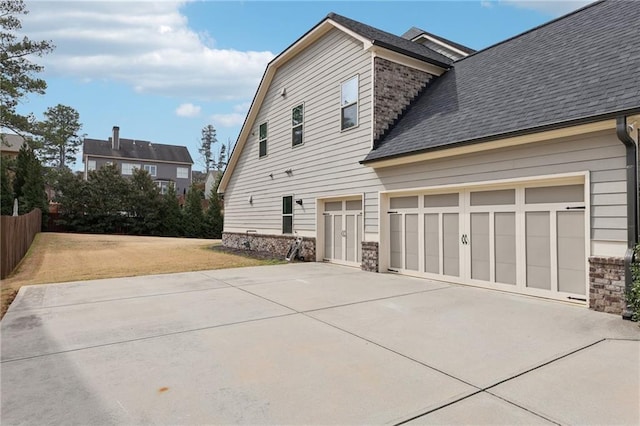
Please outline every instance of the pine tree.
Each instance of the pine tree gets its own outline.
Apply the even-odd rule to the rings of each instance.
[[[38,207],[42,211],[43,223],[46,223],[48,211],[48,202],[45,190],[45,185],[41,163],[36,157],[32,148],[27,144],[23,144],[18,154],[17,158],[16,175],[14,187],[14,191],[19,203],[19,214],[25,214]]]
[[[216,131],[213,125],[207,125],[202,129],[201,133],[202,133],[200,145],[199,150],[198,150],[202,157],[203,162],[205,167],[205,172],[207,175],[215,162],[212,152],[212,147],[217,141],[216,135]]]
[[[202,206],[202,190],[192,185],[187,195],[183,212],[183,216],[184,236],[198,238],[203,237],[204,227],[204,216]]]
[[[160,215],[161,207],[161,198],[158,186],[152,179],[148,172],[142,169],[135,169],[130,184],[129,204],[130,208],[129,214],[132,220],[132,224],[131,233],[139,235],[159,235],[160,229],[162,219]]]
[[[207,229],[206,237],[211,238],[219,239],[222,237],[223,225],[223,219],[222,210],[223,204],[217,192],[218,187],[223,173],[219,173],[216,177],[215,183],[211,190],[209,200],[209,206],[205,216],[205,221]]]
[[[76,156],[82,143],[82,138],[79,133],[82,127],[79,121],[79,114],[74,108],[59,104],[57,106],[48,108],[44,113],[45,119],[35,125],[35,132],[38,136],[39,148],[39,153],[44,162],[60,169],[76,163]]]
[[[173,183],[171,183],[166,194],[162,197],[161,208],[162,225],[160,229],[161,235],[165,236],[178,237],[183,235],[183,231],[182,212],[179,203],[175,187]]]
[[[14,197],[13,187],[9,171],[10,167],[10,161],[6,156],[1,156],[0,159],[0,214],[5,215],[11,215],[13,211]]]
[[[23,27],[18,16],[28,14],[24,1],[20,0],[0,0],[0,61],[1,65],[0,82],[0,127],[10,129],[18,133],[29,131],[34,117],[30,115],[22,115],[16,112],[16,107],[23,98],[30,93],[45,94],[46,81],[33,76],[43,70],[42,66],[32,63],[30,59],[35,56],[40,57],[53,50],[53,45],[48,41],[33,41],[25,37],[19,37],[17,33]]]

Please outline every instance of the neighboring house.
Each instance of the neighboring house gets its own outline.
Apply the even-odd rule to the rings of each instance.
[[[206,176],[205,184],[204,189],[204,194],[206,199],[209,199],[211,194],[211,190],[214,188],[216,180],[221,173],[222,175],[222,171],[218,170],[210,170]]]
[[[123,176],[131,176],[135,168],[142,168],[148,172],[157,184],[163,194],[167,192],[169,185],[173,183],[179,196],[186,194],[192,182],[192,168],[193,162],[188,150],[185,146],[158,144],[146,141],[119,138],[119,127],[114,126],[112,136],[108,140],[84,139],[83,150],[84,175],[86,180],[89,171],[95,170],[106,164],[115,164]]]
[[[4,134],[4,133],[0,135],[0,154],[6,157],[13,158],[17,157],[20,149],[24,143],[24,137],[14,134]]]
[[[219,187],[225,201],[224,245],[285,252],[295,233],[305,237],[303,258],[356,266],[369,271],[392,272],[572,302],[608,312],[621,312],[632,246],[637,240],[637,143],[640,124],[640,44],[638,40],[639,4],[604,0],[478,52],[415,28],[401,38],[332,13],[278,56],[267,67]]]

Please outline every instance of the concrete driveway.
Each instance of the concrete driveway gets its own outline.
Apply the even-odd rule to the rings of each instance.
[[[394,275],[365,273],[355,269],[325,264],[295,264],[23,287],[1,324],[1,424],[400,424],[640,424],[640,328],[618,317],[552,301]]]

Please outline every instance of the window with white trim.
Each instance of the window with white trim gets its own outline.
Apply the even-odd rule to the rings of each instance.
[[[303,144],[303,137],[304,115],[304,104],[300,104],[292,109],[292,146],[294,147]]]
[[[358,74],[341,84],[341,130],[346,130],[358,126]]]
[[[96,170],[96,160],[88,160],[87,165],[87,170],[90,171]]]
[[[259,126],[259,158],[263,157],[267,155],[267,143],[268,133],[267,122],[263,123]]]
[[[132,175],[134,169],[138,169],[140,168],[140,164],[126,163],[122,163],[122,175]]]
[[[283,234],[289,234],[293,233],[293,196],[284,196],[282,199],[282,230]]]
[[[188,179],[189,177],[189,168],[183,167],[177,167],[177,172],[176,177],[179,178],[184,179]]]
[[[168,191],[170,182],[166,181],[156,181],[156,183],[162,195],[166,195]]]
[[[151,175],[149,176],[155,177],[157,174],[157,166],[155,165],[150,165],[146,164],[143,166],[145,171],[146,171]]]

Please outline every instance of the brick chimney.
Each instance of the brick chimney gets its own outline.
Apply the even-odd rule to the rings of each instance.
[[[120,145],[119,132],[119,128],[118,126],[114,126],[113,128],[112,145],[112,149],[117,150],[119,150]]]

